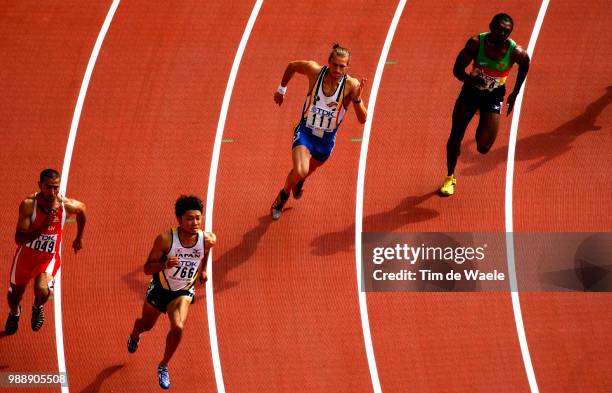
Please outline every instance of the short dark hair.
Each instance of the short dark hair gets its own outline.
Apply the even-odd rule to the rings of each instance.
[[[51,179],[55,179],[60,177],[60,173],[56,170],[54,169],[48,168],[43,170],[40,174],[39,179],[40,183],[43,183],[44,179],[47,178]]]
[[[511,16],[505,13],[497,13],[493,18],[491,22],[491,24],[495,24],[505,20],[509,21],[512,25],[513,26],[514,26],[514,22]]]
[[[199,197],[191,195],[182,195],[176,200],[175,207],[175,213],[177,218],[180,219],[185,212],[192,210],[197,210],[203,213],[204,206],[202,201]]]
[[[342,58],[348,57],[349,62],[351,56],[350,51],[346,48],[337,43],[334,43],[333,47],[328,59],[328,62],[331,62],[332,57],[335,56]]]

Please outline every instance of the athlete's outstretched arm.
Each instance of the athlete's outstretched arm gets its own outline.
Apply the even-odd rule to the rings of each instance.
[[[528,53],[522,48],[517,46],[514,50],[512,55],[515,61],[519,66],[516,83],[512,92],[508,95],[507,102],[508,107],[507,114],[508,116],[512,112],[516,99],[525,80],[529,70],[530,62],[530,58]]]
[[[166,258],[167,253],[170,251],[171,243],[172,239],[169,233],[163,233],[158,235],[150,252],[147,260],[144,266],[144,274],[151,275],[166,269],[177,266],[179,262],[179,257],[174,257]]]
[[[76,215],[77,227],[77,233],[72,246],[76,254],[83,246],[82,242],[82,238],[86,221],[86,216],[85,214],[86,208],[85,204],[79,201],[73,199],[65,198],[64,201],[64,206],[67,213]]]
[[[300,60],[298,61],[293,61],[288,64],[283,75],[280,85],[274,95],[274,101],[280,106],[283,101],[287,85],[295,73],[306,75],[309,79],[311,89],[314,84],[319,73],[322,67],[318,63],[311,61]]]
[[[15,236],[15,241],[18,245],[22,245],[32,241],[38,238],[44,229],[50,225],[55,217],[55,211],[51,211],[47,216],[45,221],[38,227],[32,227],[31,217],[33,212],[34,206],[33,198],[28,197],[22,201],[19,207],[19,214]]]

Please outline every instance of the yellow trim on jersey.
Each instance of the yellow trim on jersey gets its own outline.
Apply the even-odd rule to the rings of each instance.
[[[171,290],[171,289],[168,282],[164,272],[163,270],[158,273],[158,277],[161,284],[163,288],[167,290]]]
[[[198,276],[198,272],[196,270],[196,273],[192,281],[180,290],[187,290],[191,289],[194,285]]]
[[[340,81],[341,86],[340,87],[341,90],[337,101],[338,103],[336,117],[336,128],[338,127],[340,119],[341,112],[344,108],[343,101],[344,101],[345,91],[346,81],[348,77],[347,75],[343,75],[343,80]]]
[[[311,107],[314,105],[314,101],[315,97],[318,93],[319,89],[318,88],[320,83],[322,83],[321,80],[324,76],[326,74],[327,68],[326,66],[323,66],[311,91],[310,92],[309,102],[308,104],[304,109],[303,114],[303,118],[307,118]]]

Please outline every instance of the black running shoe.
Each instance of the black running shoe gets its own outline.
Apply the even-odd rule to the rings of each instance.
[[[40,330],[44,322],[45,318],[44,306],[42,305],[39,307],[33,306],[32,308],[32,312],[31,327],[33,331],[37,331]]]
[[[292,191],[294,199],[296,199],[296,200],[301,198],[303,194],[303,190],[304,180],[300,180],[302,181],[298,181]]]
[[[18,326],[21,313],[21,306],[19,306],[19,310],[18,314],[15,315],[9,312],[8,318],[7,318],[5,326],[5,335],[11,335],[15,334],[18,329]]]
[[[283,190],[282,188],[278,195],[271,207],[271,215],[274,220],[278,220],[281,216],[282,210],[289,197],[289,195]]]
[[[140,338],[138,338],[134,340],[130,334],[128,337],[127,346],[127,348],[129,353],[135,353],[138,348],[138,346]]]

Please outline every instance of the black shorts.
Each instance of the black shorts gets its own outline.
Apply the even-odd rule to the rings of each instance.
[[[193,286],[188,290],[182,290],[172,291],[164,289],[161,284],[152,279],[146,293],[146,302],[161,312],[166,314],[168,304],[177,298],[183,296],[191,297],[191,304],[193,304],[195,300],[194,296],[195,294],[195,286]]]
[[[501,114],[505,92],[505,85],[500,86],[492,91],[480,90],[470,85],[464,84],[459,95],[458,99],[466,102],[470,105],[475,105],[481,113],[486,112]]]

